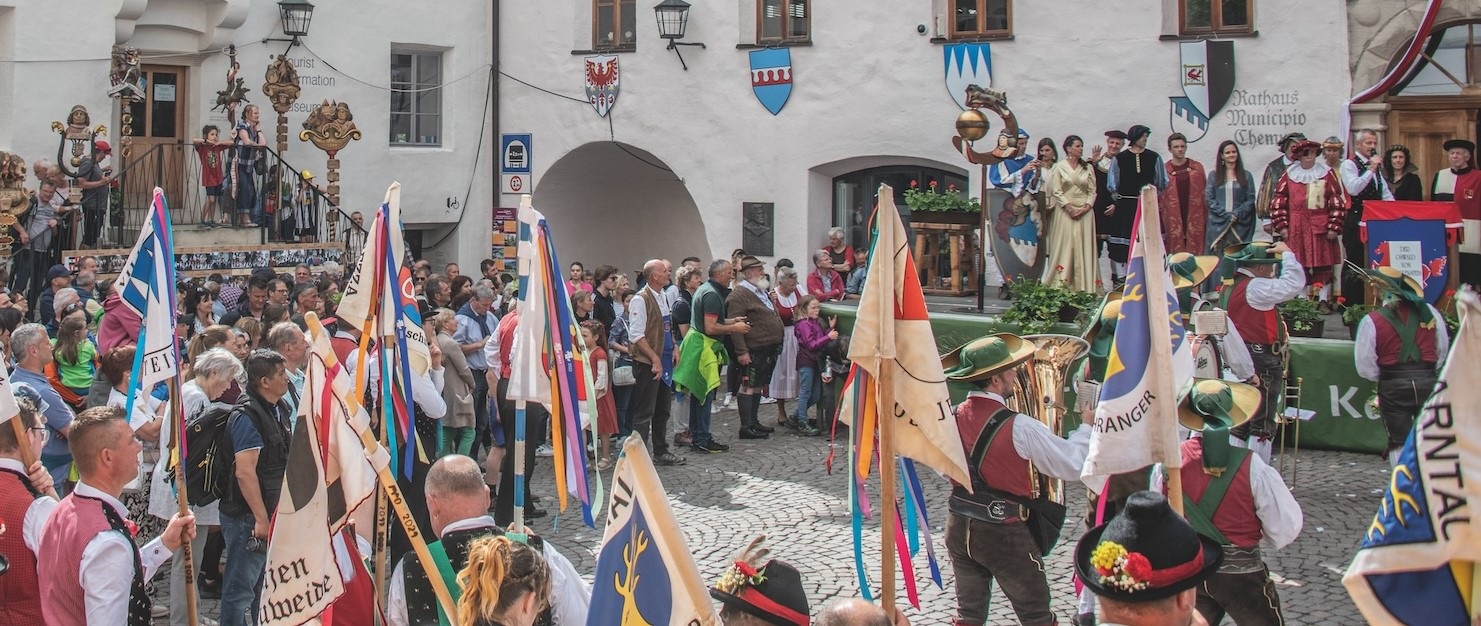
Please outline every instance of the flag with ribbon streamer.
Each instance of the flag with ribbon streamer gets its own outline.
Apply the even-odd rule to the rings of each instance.
[[[140,317],[142,324],[130,380],[133,388],[149,390],[157,384],[174,378],[179,372],[179,354],[175,333],[176,311],[176,273],[169,213],[163,190],[155,187],[150,207],[135,244],[120,273],[115,287],[124,306]],[[130,393],[125,413],[132,415],[134,401],[139,394]]]

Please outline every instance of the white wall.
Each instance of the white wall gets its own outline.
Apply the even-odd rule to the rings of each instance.
[[[694,4],[685,41],[704,41],[709,49],[683,48],[687,73],[658,37],[650,4],[639,3],[637,52],[621,54],[621,93],[609,119],[600,119],[589,105],[559,99],[504,79],[500,105],[504,132],[534,132],[535,206],[542,206],[541,178],[562,156],[587,143],[614,139],[648,150],[681,177],[702,214],[710,254],[721,256],[740,244],[741,202],[776,202],[777,255],[804,259],[831,223],[830,179],[809,170],[840,160],[885,155],[967,169],[965,161],[949,145],[958,109],[943,86],[942,46],[915,32],[918,23],[932,29],[947,3],[938,0],[930,6],[876,0],[813,3],[813,46],[791,47],[795,83],[789,102],[777,117],[766,111],[750,91],[747,52],[735,48],[754,41],[754,2],[739,0],[737,10],[713,3]],[[1162,41],[1164,3],[1159,0],[1107,3],[1014,3],[1014,40],[993,42],[993,88],[1006,91],[1022,125],[1035,135],[1061,139],[1072,132],[1098,144],[1105,130],[1141,123],[1154,128],[1153,147],[1161,149],[1170,130],[1168,97],[1181,95],[1178,41]],[[1248,167],[1256,169],[1276,153],[1268,144],[1291,129],[1319,138],[1336,133],[1338,113],[1348,94],[1345,12],[1340,3],[1304,3],[1298,17],[1270,7],[1256,17],[1258,36],[1235,39],[1237,94],[1189,154],[1208,163],[1219,141],[1233,137],[1246,149]],[[583,58],[571,50],[590,47],[590,3],[583,0],[504,3],[503,71],[557,93],[583,97]],[[1304,115],[1304,124],[1254,124],[1234,119],[1285,113]],[[674,255],[672,243],[656,237],[641,256]],[[594,233],[556,234],[562,246],[582,246]],[[608,206],[558,207],[599,216]],[[1254,103],[1269,96],[1295,105]],[[512,207],[518,198],[506,195],[501,202]]]

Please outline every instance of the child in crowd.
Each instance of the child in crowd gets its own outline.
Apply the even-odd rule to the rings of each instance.
[[[610,363],[606,349],[606,333],[601,321],[589,320],[581,324],[581,338],[589,353],[594,388],[597,396],[596,400],[597,414],[593,426],[598,452],[597,470],[606,471],[612,467],[612,460],[610,456],[610,437],[618,432],[616,406],[611,389]]]
[[[796,411],[790,426],[800,434],[811,436],[819,434],[816,423],[808,418],[809,410],[822,399],[822,352],[829,342],[837,339],[840,335],[835,328],[837,318],[832,318],[826,327],[819,318],[821,308],[819,300],[815,296],[805,295],[800,298],[795,314],[799,317],[793,328],[799,342],[797,360],[799,393]]]
[[[98,360],[96,345],[88,335],[86,314],[81,303],[74,303],[64,309],[62,321],[53,344],[54,365],[56,372],[56,378],[71,394],[62,394],[64,399],[75,406],[84,405],[91,386]]]
[[[214,213],[217,201],[223,194],[224,173],[223,166],[224,161],[223,152],[232,146],[232,142],[220,140],[218,127],[214,125],[205,125],[202,130],[202,137],[192,140],[193,146],[201,164],[200,182],[206,193],[206,198],[201,215],[201,227],[214,228],[218,225],[214,220]]]

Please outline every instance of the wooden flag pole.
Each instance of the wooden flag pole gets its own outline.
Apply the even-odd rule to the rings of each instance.
[[[31,449],[28,433],[29,427],[23,424],[20,416],[16,414],[10,421],[17,441],[22,463],[28,476],[31,466],[38,461],[37,454]],[[44,493],[54,499],[61,499],[53,486]]]
[[[181,556],[185,580],[186,617],[190,626],[196,626],[198,622],[198,595],[192,545],[190,540],[181,538]],[[183,406],[179,391],[179,377],[178,373],[167,381],[171,427],[171,435],[167,453],[173,457],[181,448],[181,443],[184,432]],[[183,453],[175,470],[175,481],[176,501],[179,515],[184,516],[192,514],[189,508]]]
[[[1171,388],[1174,376],[1172,365],[1167,359],[1170,354],[1169,320],[1165,313],[1168,304],[1165,300],[1167,273],[1163,265],[1166,256],[1162,236],[1156,187],[1149,185],[1142,188],[1140,199],[1141,212],[1139,222],[1141,240],[1138,244],[1144,260],[1143,270],[1147,273],[1143,280],[1148,292],[1143,296],[1148,298],[1148,322],[1150,326],[1151,354],[1152,361],[1148,370],[1154,373],[1150,378],[1150,390],[1153,398],[1157,399],[1153,411],[1170,410],[1175,413],[1168,421],[1176,427],[1176,395],[1178,390]],[[1170,507],[1180,515],[1184,515],[1184,504],[1180,466],[1168,466],[1168,459],[1163,459],[1163,465],[1166,476],[1167,496]],[[1175,432],[1154,434],[1154,436],[1176,436]],[[1159,450],[1161,444],[1152,442]]]
[[[895,403],[892,385],[893,365],[886,363],[881,366],[876,388],[878,419],[878,451],[881,481],[881,548],[882,552],[881,575],[881,605],[890,615],[896,611],[895,594],[896,523],[898,524],[896,504],[896,465],[892,438],[893,424],[895,417]]]
[[[384,488],[375,491],[375,524],[372,538],[375,594],[378,602],[386,597],[389,560],[387,555],[389,531],[388,491],[385,478],[389,470],[379,470],[378,474],[382,474],[380,482]],[[385,419],[385,407],[389,399],[381,396],[380,401],[381,405],[375,413],[380,422],[378,446],[383,449],[387,449],[388,439],[388,429],[393,427],[392,423]],[[382,359],[387,358],[385,341],[380,341],[380,355]],[[390,475],[389,489],[399,489],[395,483],[394,475]],[[372,436],[368,433],[362,433],[362,437]],[[432,560],[424,560],[426,564]],[[367,444],[367,450],[372,450]]]

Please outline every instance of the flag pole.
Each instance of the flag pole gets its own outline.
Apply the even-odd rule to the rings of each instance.
[[[527,411],[527,401],[523,399],[515,400],[515,431],[513,471],[514,475],[512,482],[513,513],[512,524],[509,530],[522,535],[524,531],[524,508],[525,504],[524,487],[526,478],[524,466],[528,450],[526,439]]]
[[[1148,185],[1141,189],[1139,225],[1141,239],[1137,245],[1142,246],[1146,291],[1144,297],[1149,298],[1148,305],[1151,347],[1149,369],[1153,374],[1150,378],[1150,391],[1156,402],[1152,410],[1170,410],[1176,412],[1176,390],[1172,388],[1173,372],[1170,347],[1169,320],[1162,312],[1169,309],[1166,301],[1167,273],[1164,264],[1166,255],[1162,237],[1157,192],[1155,187]],[[1170,467],[1164,459],[1168,500],[1170,507],[1180,515],[1184,515],[1184,503],[1180,467]],[[1176,436],[1175,433],[1154,433],[1153,437]],[[1161,445],[1154,445],[1154,449],[1162,449]]]
[[[878,453],[881,481],[881,549],[882,553],[881,574],[881,606],[892,615],[895,610],[895,567],[897,511],[896,504],[896,465],[892,438],[895,407],[893,384],[893,364],[882,364],[876,386],[878,421]]]
[[[21,419],[18,415],[7,421],[12,424],[12,428],[17,441],[21,458],[25,471],[29,474],[31,466],[38,461],[36,453],[32,450],[27,432],[28,427],[21,423]],[[54,499],[60,499],[53,485],[44,493]]]
[[[190,539],[181,540],[181,555],[186,587],[185,597],[187,618],[189,626],[196,626],[198,622],[198,596],[192,546]],[[167,381],[171,424],[171,437],[168,445],[169,453],[172,457],[180,450],[184,428],[183,409],[178,385],[179,377],[178,373]],[[176,501],[179,515],[184,516],[191,514],[188,504],[187,488],[182,453],[175,472],[175,481]]]

